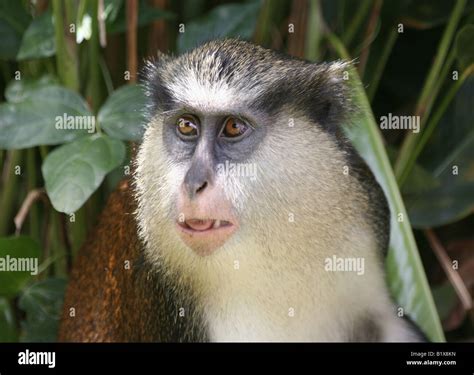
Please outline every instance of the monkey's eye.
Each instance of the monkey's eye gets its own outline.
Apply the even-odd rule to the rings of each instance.
[[[225,121],[222,129],[220,133],[220,137],[231,138],[235,140],[242,138],[249,130],[250,127],[242,120],[238,118],[234,117],[228,117]]]
[[[194,138],[198,136],[199,130],[198,123],[197,119],[193,116],[189,115],[183,115],[177,119],[176,126],[178,134],[182,137],[189,138]]]

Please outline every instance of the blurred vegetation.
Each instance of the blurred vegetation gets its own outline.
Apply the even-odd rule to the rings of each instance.
[[[54,341],[65,287],[73,259],[117,182],[131,172],[129,164],[134,143],[142,136],[146,100],[137,82],[137,73],[144,58],[155,55],[157,50],[175,54],[184,52],[205,41],[219,37],[239,37],[310,61],[354,60],[355,66],[348,74],[362,112],[345,130],[371,167],[385,191],[392,209],[392,232],[387,267],[389,284],[402,312],[413,318],[433,340],[472,340],[474,333],[472,303],[474,288],[474,77],[474,0],[280,0],[217,1],[213,0],[55,0],[18,1],[0,0],[0,93],[0,256],[39,257],[39,275],[22,272],[0,272],[0,341]],[[421,131],[380,130],[378,118],[388,114],[421,116]],[[73,129],[56,130],[55,119],[64,114],[75,116],[95,116],[95,133]]]

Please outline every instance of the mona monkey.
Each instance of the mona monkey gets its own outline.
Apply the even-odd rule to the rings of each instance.
[[[406,319],[398,317],[385,281],[384,260],[389,238],[389,211],[384,194],[365,164],[341,132],[341,124],[350,121],[356,110],[351,100],[351,91],[343,77],[348,65],[341,62],[316,64],[286,56],[240,40],[225,39],[209,42],[179,57],[161,56],[145,68],[149,118],[134,164],[134,175],[130,181],[125,180],[111,196],[95,230],[77,256],[66,295],[59,337],[61,341],[137,342],[270,341],[417,341],[422,338],[416,328]],[[355,272],[351,264],[363,265]]]

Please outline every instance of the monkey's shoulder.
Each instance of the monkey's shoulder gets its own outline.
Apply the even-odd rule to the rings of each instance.
[[[78,253],[71,274],[65,299],[59,334],[59,341],[153,341],[155,333],[167,328],[150,327],[149,317],[154,315],[149,312],[160,301],[152,300],[149,296],[159,299],[164,297],[160,293],[152,294],[150,289],[154,287],[153,281],[146,274],[142,262],[142,245],[138,238],[136,225],[133,215],[135,205],[129,180],[124,180],[110,196],[97,224]]]

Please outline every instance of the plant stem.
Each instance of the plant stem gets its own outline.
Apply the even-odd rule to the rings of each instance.
[[[382,53],[379,59],[373,74],[370,84],[367,89],[367,95],[371,103],[379,85],[380,80],[389,57],[398,36],[398,33],[394,25],[390,30],[388,37],[382,51]]]
[[[137,30],[138,8],[138,4],[137,0],[126,0],[126,8],[127,30],[127,68],[130,73],[130,82],[136,82],[137,76]]]
[[[449,20],[438,48],[436,56],[432,67],[427,77],[423,87],[422,92],[416,106],[415,115],[421,117],[423,123],[427,120],[424,118],[429,116],[429,111],[431,108],[430,101],[434,101],[434,91],[437,85],[442,67],[445,62],[446,56],[466,4],[466,0],[457,0]],[[407,168],[410,158],[410,156],[413,152],[419,139],[420,135],[423,130],[420,125],[420,133],[415,133],[411,132],[407,134],[402,145],[399,155],[394,167],[396,176],[400,187],[402,186],[410,172],[410,168]]]
[[[27,151],[26,169],[27,171],[27,188],[28,192],[33,191],[37,186],[37,178],[38,168],[36,168],[35,153],[35,148],[29,148]],[[30,208],[28,215],[30,227],[29,230],[31,236],[38,241],[40,241],[41,237],[40,233],[39,214],[38,206],[34,203]]]
[[[87,95],[92,106],[93,111],[96,115],[103,101],[101,82],[100,81],[101,76],[100,69],[100,51],[99,38],[98,15],[98,7],[96,1],[90,1],[89,7],[90,15],[92,19],[92,34],[88,44],[89,44],[89,79],[87,91]],[[101,131],[98,123],[97,126],[97,131]]]
[[[68,215],[66,218],[66,225],[70,234],[70,238],[72,254],[75,255],[79,249],[82,245],[85,239],[87,234],[86,215],[86,207],[82,206],[79,210],[74,213],[75,217],[74,216],[75,221],[70,223],[70,218]]]
[[[16,194],[17,193],[20,176],[15,174],[15,168],[21,164],[23,156],[23,150],[11,150],[8,160],[8,171],[4,183],[0,198],[1,215],[0,216],[0,236],[5,236],[13,223],[12,217]]]
[[[48,253],[52,256],[56,258],[56,260],[54,263],[54,276],[59,277],[66,277],[67,273],[66,254],[61,240],[61,236],[60,213],[54,210],[51,210],[50,220],[51,220],[50,230],[49,234],[50,238],[50,250]]]
[[[53,12],[55,23],[56,58],[58,74],[61,81],[65,86],[75,91],[79,90],[78,68],[74,35],[66,37],[64,30],[64,12],[63,5],[69,8],[66,16],[72,14],[71,7],[75,4],[71,1],[64,2],[60,0],[52,0]],[[71,19],[66,18],[66,22],[69,26]]]
[[[339,57],[345,60],[351,60],[351,58],[347,50],[344,45],[338,37],[334,34],[330,32],[327,32],[325,36],[330,45],[331,45],[336,52]]]
[[[109,70],[105,61],[103,57],[101,55],[100,60],[100,66],[102,74],[106,87],[108,95],[112,94],[113,90],[114,90],[113,83]]]
[[[363,47],[360,54],[358,68],[357,66],[360,76],[363,77],[365,70],[371,47],[379,20],[383,1],[381,0],[375,0],[372,9],[363,41]]]
[[[285,11],[288,4],[287,0],[264,0],[260,12],[257,23],[257,26],[254,34],[253,41],[257,44],[269,47],[271,44],[273,32],[275,29],[275,25],[278,25],[285,15]]]
[[[359,7],[356,13],[352,19],[346,31],[341,38],[344,45],[347,46],[351,43],[358,31],[363,21],[366,17],[370,9],[372,4],[372,0],[364,0],[359,2]]]
[[[309,12],[307,20],[306,40],[305,47],[305,58],[311,61],[316,61],[320,56],[320,44],[322,36],[322,30],[323,24],[322,22],[320,0],[310,0],[309,7]]]

